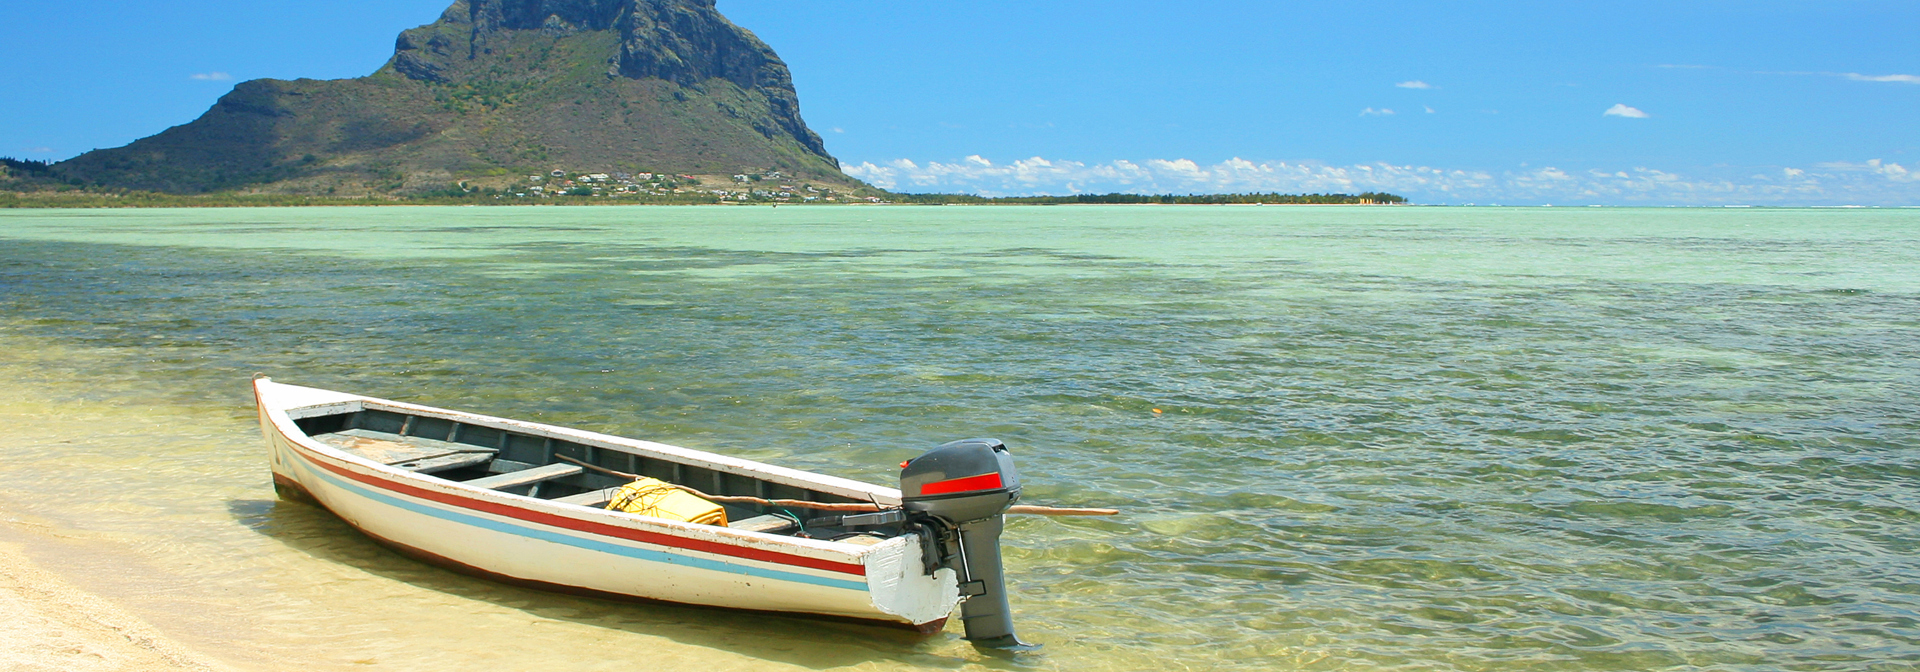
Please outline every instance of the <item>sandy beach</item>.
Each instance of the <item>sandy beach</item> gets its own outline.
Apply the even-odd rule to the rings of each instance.
[[[35,526],[15,518],[0,518],[0,669],[21,672],[91,672],[165,670],[223,671],[233,669],[195,652],[161,635],[148,623],[99,596],[80,589],[30,560],[20,539],[44,533]]]

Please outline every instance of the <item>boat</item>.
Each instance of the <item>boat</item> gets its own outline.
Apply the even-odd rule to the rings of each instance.
[[[287,384],[258,375],[252,382],[275,487],[283,498],[315,502],[377,542],[430,564],[511,584],[602,598],[663,602],[860,621],[938,633],[958,604],[969,641],[995,649],[1028,647],[1014,636],[997,546],[1004,513],[1020,495],[1019,479],[1004,444],[986,438],[947,443],[902,465],[902,488],[887,487],[660,443]],[[645,481],[669,484],[723,508],[725,524],[704,524],[607,508],[625,487]]]

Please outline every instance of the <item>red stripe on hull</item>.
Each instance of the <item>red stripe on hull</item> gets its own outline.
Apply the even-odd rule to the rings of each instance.
[[[943,631],[946,621],[945,617],[923,624],[914,624],[898,621],[832,615],[730,608],[675,602],[522,578],[491,571],[391,540],[355,527],[356,531],[379,544],[415,560],[463,574],[506,584],[544,591],[619,602],[651,604],[667,604],[682,607],[712,609],[793,617],[804,615],[811,618],[912,630],[929,635]],[[316,504],[332,513],[297,482],[274,473],[275,488],[286,498]]]
[[[309,454],[294,442],[287,442],[309,462],[338,475],[367,485],[421,499],[551,527],[673,548],[709,553],[796,567],[803,567],[865,577],[865,565],[844,563],[655,533],[571,518],[508,505],[438,492],[355,472]]]
[[[312,493],[296,480],[278,473],[273,473],[272,478],[277,494],[286,499],[324,506]]]
[[[741,609],[682,603],[521,578],[493,572],[374,535],[363,530],[357,530],[372,540],[416,560],[464,574],[516,586],[583,597],[635,603],[666,604],[685,607],[725,609],[731,611],[777,615],[792,617],[801,614],[814,618],[907,629],[929,634],[940,632],[944,628],[946,617],[920,626],[904,622],[810,613]]]

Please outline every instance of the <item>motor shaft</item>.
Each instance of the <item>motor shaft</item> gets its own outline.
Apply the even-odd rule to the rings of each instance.
[[[939,565],[953,569],[956,575],[966,639],[983,648],[1025,650],[1034,648],[1015,637],[999,542],[1004,528],[1004,513],[1020,497],[1020,477],[1003,442],[992,439],[970,439],[947,443],[902,464],[902,504],[909,521],[923,532],[930,573]]]

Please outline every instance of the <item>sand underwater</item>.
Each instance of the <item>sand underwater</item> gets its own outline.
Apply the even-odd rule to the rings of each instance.
[[[1220,207],[608,208],[349,208],[0,212],[0,596],[0,668],[31,670],[698,669],[713,670],[1916,670],[1920,660],[1920,272],[1920,210]],[[1045,649],[1008,658],[979,654],[950,630],[930,638],[868,627],[702,609],[610,603],[512,588],[423,566],[374,545],[319,508],[274,498],[246,382],[257,371],[276,380],[644,438],[890,485],[899,461],[949,439],[994,435],[1012,446],[1033,503],[1124,508],[1118,519],[1014,519],[1004,540],[1019,632]]]

